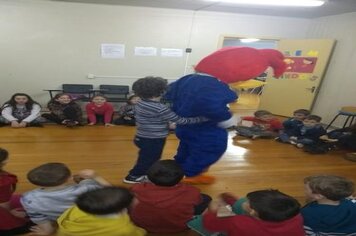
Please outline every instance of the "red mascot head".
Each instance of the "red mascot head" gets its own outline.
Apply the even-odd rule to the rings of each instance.
[[[257,49],[246,47],[226,47],[215,52],[202,59],[195,68],[196,72],[206,73],[213,76],[226,83],[232,83],[252,79],[262,74],[268,67],[272,67],[274,71],[274,76],[277,77],[281,76],[285,70],[286,66],[283,54],[277,50],[271,49]]]

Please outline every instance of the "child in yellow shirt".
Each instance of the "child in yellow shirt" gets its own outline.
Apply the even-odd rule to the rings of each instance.
[[[138,236],[142,236],[146,235],[146,231],[133,224],[128,216],[127,209],[131,204],[134,198],[134,196],[127,189],[120,187],[106,187],[101,189],[97,189],[80,195],[76,201],[76,205],[64,212],[57,221],[58,225],[58,232],[57,236]]]

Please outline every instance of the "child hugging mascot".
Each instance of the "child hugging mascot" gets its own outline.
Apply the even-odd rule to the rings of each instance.
[[[176,135],[180,141],[175,160],[183,169],[186,177],[183,182],[194,184],[210,184],[214,182],[215,178],[204,174],[212,164],[219,160],[227,148],[227,143],[228,135],[226,128],[237,124],[237,119],[232,116],[227,105],[237,99],[236,93],[230,89],[227,84],[252,79],[265,72],[268,67],[272,67],[274,72],[274,77],[278,77],[282,75],[286,67],[284,60],[284,56],[279,51],[271,49],[257,49],[245,47],[226,47],[211,54],[204,58],[196,65],[195,69],[196,73],[184,76],[175,82],[170,84],[165,98],[172,103],[172,110],[180,116],[187,117],[203,116],[209,119],[207,122],[191,125],[177,126],[176,131]]]

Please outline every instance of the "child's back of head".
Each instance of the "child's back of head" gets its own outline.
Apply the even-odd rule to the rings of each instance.
[[[268,111],[264,110],[256,110],[258,111],[254,112],[254,116],[258,118],[263,117],[261,116],[266,116],[267,115],[272,116],[272,113]]]
[[[127,213],[127,209],[131,204],[134,198],[133,194],[128,189],[121,187],[105,187],[102,188],[83,193],[75,201],[76,205],[64,212],[57,221],[58,225],[58,236],[106,236],[110,235],[121,236],[143,236],[147,234],[144,229],[138,227],[132,223]]]
[[[77,198],[76,202],[75,202],[79,209],[85,212],[96,215],[102,215],[113,214],[118,213],[129,207],[132,201],[134,196],[128,189],[121,187],[107,187],[103,188],[94,190],[84,193]]]
[[[316,176],[311,176],[304,178],[304,182],[310,189],[313,194],[318,194],[322,195],[326,198],[333,201],[339,201],[343,199],[352,195],[354,191],[354,183],[346,178],[340,176],[328,175],[320,175]]]
[[[167,80],[164,79],[160,77],[155,77],[151,76],[149,77],[141,78],[134,82],[132,88],[136,95],[142,98],[147,99],[158,97],[162,96],[165,91],[166,91],[167,85]]]
[[[304,114],[302,115],[306,116],[310,115],[310,111],[306,109],[298,109],[294,111],[293,114],[293,115],[300,114]]]
[[[280,222],[291,218],[299,214],[300,210],[300,205],[297,200],[292,197],[285,194],[277,190],[260,190],[258,191],[251,192],[247,194],[247,198],[251,209],[253,209],[261,220],[276,222]]]
[[[38,186],[45,187],[53,187],[61,185],[67,182],[68,180],[71,176],[71,172],[70,170],[65,164],[61,163],[47,163],[42,165],[41,165],[31,170],[27,175],[28,180],[33,184]]]
[[[173,186],[177,184],[183,179],[184,175],[184,173],[180,166],[173,160],[161,160],[152,165],[148,171],[147,174],[149,180],[156,185],[161,186]]]

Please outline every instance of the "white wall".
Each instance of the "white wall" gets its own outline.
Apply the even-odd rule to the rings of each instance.
[[[172,80],[178,78],[183,74],[185,65],[185,58],[137,57],[133,56],[133,47],[138,46],[165,48],[182,48],[191,47],[193,51],[189,58],[188,66],[193,65],[203,57],[216,49],[221,35],[229,35],[250,36],[270,38],[305,38],[311,21],[304,19],[231,14],[208,12],[198,12],[194,15],[192,11],[180,10],[127,7],[110,5],[88,4],[33,0],[0,0],[0,58],[1,84],[0,103],[5,102],[14,92],[25,92],[31,95],[40,103],[45,104],[48,99],[48,94],[42,90],[48,88],[59,88],[62,83],[119,84],[131,85],[135,78],[148,75],[162,76]],[[100,54],[100,43],[121,43],[126,45],[126,57],[122,59],[101,59]],[[85,77],[89,74],[122,76],[124,78],[90,80]]]
[[[335,115],[340,107],[345,106],[356,106],[356,13],[349,13],[340,15],[325,17],[313,20],[311,25],[307,33],[307,38],[331,38],[336,39],[336,46],[327,72],[324,78],[321,89],[318,96],[314,107],[313,112],[323,117],[324,123],[329,123]],[[339,118],[334,124],[339,126],[343,124],[343,119]]]

